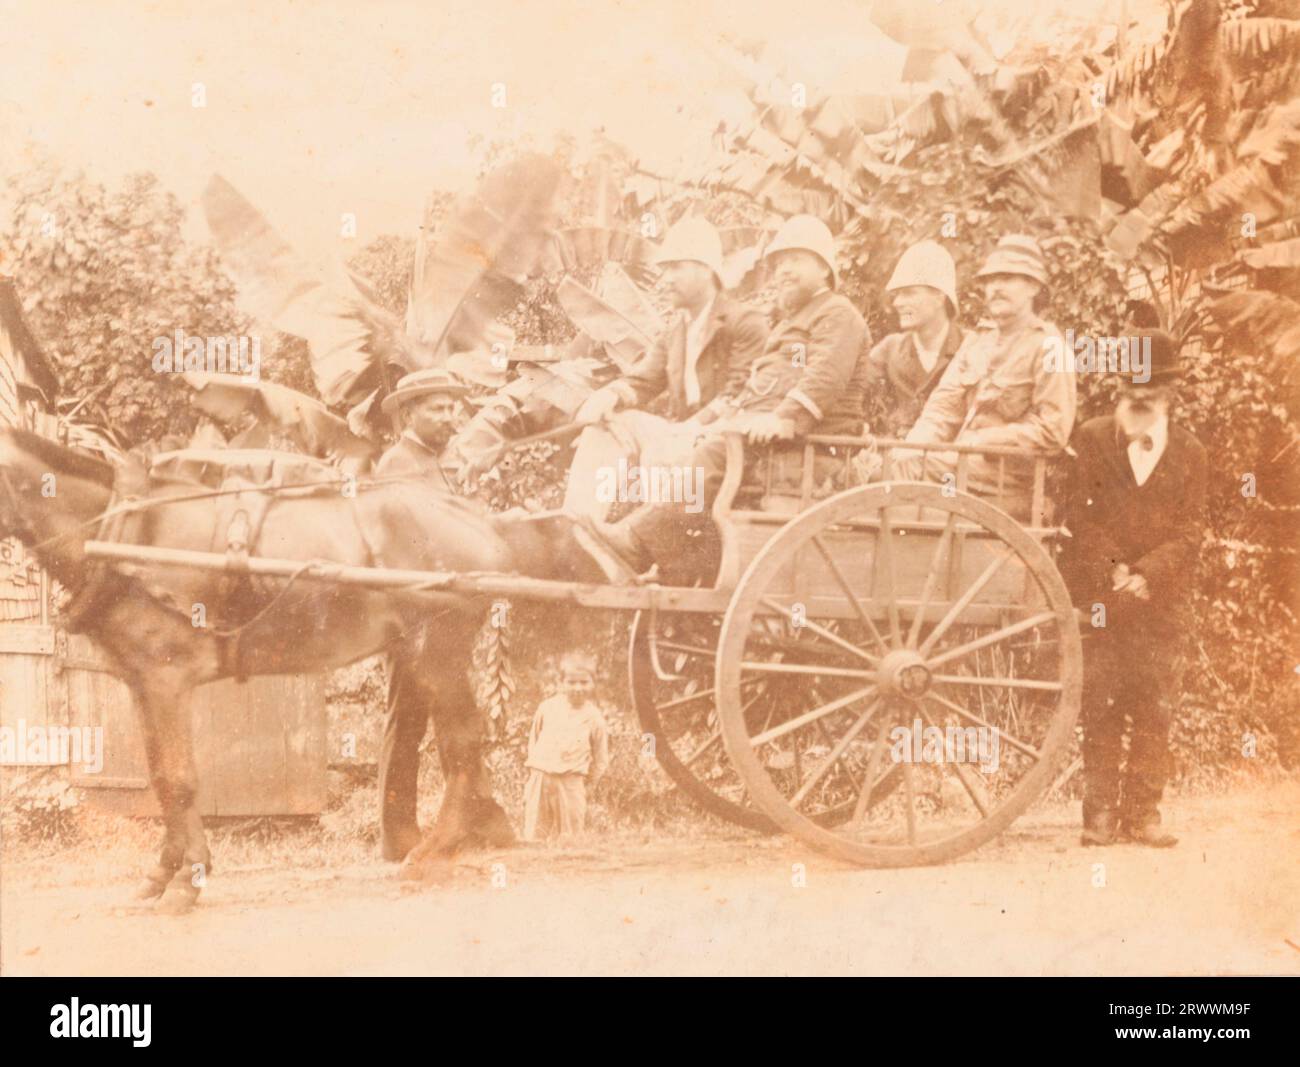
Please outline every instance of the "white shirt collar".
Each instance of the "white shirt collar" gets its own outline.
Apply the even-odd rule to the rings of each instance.
[[[1140,436],[1129,443],[1127,450],[1130,465],[1138,485],[1144,485],[1162,457],[1168,442],[1168,414],[1164,413],[1143,434],[1150,437],[1152,444],[1150,449],[1143,448]]]
[[[684,373],[684,387],[687,403],[693,407],[699,403],[701,396],[701,389],[698,377],[697,364],[705,343],[706,330],[716,298],[715,293],[696,316],[686,323],[686,347]],[[688,313],[683,309],[684,316]]]

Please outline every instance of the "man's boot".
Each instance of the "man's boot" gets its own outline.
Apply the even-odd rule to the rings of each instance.
[[[1125,818],[1122,829],[1123,837],[1133,843],[1155,848],[1169,848],[1178,844],[1178,838],[1161,829],[1161,818],[1158,812],[1138,816]]]
[[[1100,809],[1093,811],[1086,811],[1084,817],[1084,826],[1081,836],[1081,844],[1086,847],[1106,846],[1115,842],[1117,830],[1117,816],[1113,809]]]

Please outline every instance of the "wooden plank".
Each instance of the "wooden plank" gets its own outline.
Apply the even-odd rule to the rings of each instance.
[[[286,790],[285,807],[290,813],[314,813],[324,810],[327,798],[327,784],[326,769],[328,764],[327,741],[328,727],[324,675],[291,676],[284,679],[289,690],[282,705],[289,719],[285,737]]]
[[[0,654],[0,726],[16,727],[20,719],[31,725],[61,724],[65,722],[61,707],[50,707],[49,674],[50,657],[38,654]]]
[[[14,623],[0,626],[0,654],[19,654],[52,655],[55,647],[55,638],[54,627],[47,625]]]
[[[320,676],[255,677],[242,685],[231,678],[196,688],[192,704],[195,756],[200,778],[199,811],[206,816],[312,815],[323,811],[326,801],[325,679]],[[85,635],[70,635],[66,664],[59,687],[66,693],[70,725],[101,727],[104,761],[100,774],[77,774],[74,779],[100,807],[126,815],[157,816],[158,808],[150,787],[143,740],[129,689],[107,670],[110,660]]]

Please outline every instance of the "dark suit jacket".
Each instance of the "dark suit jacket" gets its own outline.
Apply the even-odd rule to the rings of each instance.
[[[904,439],[919,416],[929,395],[940,380],[965,336],[956,322],[952,322],[933,369],[927,373],[916,354],[915,335],[909,331],[889,334],[872,349],[868,359],[868,400],[883,409],[883,420],[875,427],[876,433]]]
[[[1077,603],[1086,608],[1097,601],[1106,605],[1107,622],[1131,623],[1158,634],[1185,628],[1203,531],[1207,468],[1206,450],[1188,431],[1170,423],[1166,449],[1144,486],[1137,485],[1113,415],[1090,420],[1076,431],[1072,445],[1077,454],[1067,502],[1067,524],[1072,534],[1062,567]],[[1120,562],[1147,578],[1151,599],[1145,602],[1111,592],[1111,571]]]
[[[382,477],[399,476],[403,475],[427,479],[438,488],[450,493],[455,491],[440,464],[438,455],[406,431],[382,456],[375,467],[375,475]]]
[[[652,347],[617,385],[630,406],[644,406],[667,390],[669,397],[669,417],[675,421],[685,420],[718,396],[733,397],[740,392],[748,376],[750,364],[762,353],[768,332],[766,320],[762,313],[719,293],[715,299],[705,331],[705,342],[696,365],[701,397],[697,406],[688,404],[685,391],[686,328],[678,315]]]

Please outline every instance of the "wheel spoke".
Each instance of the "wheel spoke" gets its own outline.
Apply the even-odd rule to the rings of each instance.
[[[868,765],[849,825],[854,828],[860,827],[870,808],[870,799],[875,790],[880,767],[883,757],[885,740],[890,720],[886,715],[881,720],[869,759]]]
[[[1020,622],[1006,626],[1001,629],[959,646],[944,650],[937,655],[928,658],[927,665],[932,668],[989,645],[998,643],[1022,632],[1056,619],[1055,612],[1042,612]]]
[[[903,761],[902,765],[908,845],[916,844],[916,831],[914,771],[911,759]]]
[[[882,650],[888,652],[889,648],[838,564],[820,537],[813,537],[812,541],[826,563],[860,618]]]
[[[844,734],[828,755],[824,761],[790,800],[791,807],[797,808],[807,794],[821,779],[834,763],[840,759],[847,747],[869,721],[881,703],[881,698],[877,698]]]
[[[653,646],[659,650],[663,650],[701,657],[712,658],[715,653],[715,648],[680,644],[668,641],[656,640]]]
[[[785,674],[819,675],[854,678],[874,682],[877,676],[877,671],[824,666],[750,661],[742,661],[740,669],[758,672]]]
[[[933,675],[932,680],[937,683],[942,683],[1007,688],[1029,689],[1050,692],[1060,692],[1064,688],[1062,683],[1019,678],[991,677],[972,675]]]
[[[886,578],[887,586],[887,603],[891,634],[892,648],[898,648],[901,644],[901,631],[894,577],[893,542],[892,528],[888,516],[888,508],[883,506],[880,510],[880,527],[877,542],[877,551],[881,568]]]
[[[875,685],[870,685],[851,692],[751,737],[750,742],[753,747],[757,748],[824,716],[830,714],[875,692]]]
[[[937,642],[1001,568],[1015,553],[1011,550],[1007,550],[996,557],[963,595],[952,606],[948,612],[920,645],[918,651],[926,656]]]
[[[701,699],[705,697],[710,697],[717,691],[713,686],[694,693],[672,699],[656,706],[657,710],[661,713]]]
[[[986,803],[979,795],[969,777],[971,772],[960,761],[953,761],[952,766],[959,780],[983,818],[988,818],[989,810]],[[919,710],[928,725],[938,728],[924,708],[920,705]]]
[[[716,743],[723,738],[720,730],[713,734],[690,755],[687,759],[683,761],[686,766],[690,767],[695,763]]]
[[[941,557],[947,563],[951,541],[956,521],[956,512],[949,514],[948,522],[931,558],[929,573],[907,637],[906,647],[915,648],[928,606],[939,580],[940,569],[939,565]]]
[[[964,708],[932,692],[926,694],[926,699],[932,699],[961,717],[995,732],[1000,738],[1004,739],[1010,744],[1035,760],[1040,759],[1040,754],[1036,749]]]
[[[879,666],[880,658],[874,656],[812,620],[806,619],[799,624],[800,629],[806,628],[841,648],[860,658],[873,666]],[[773,597],[765,596],[761,602],[778,613],[787,613],[788,609]]]

